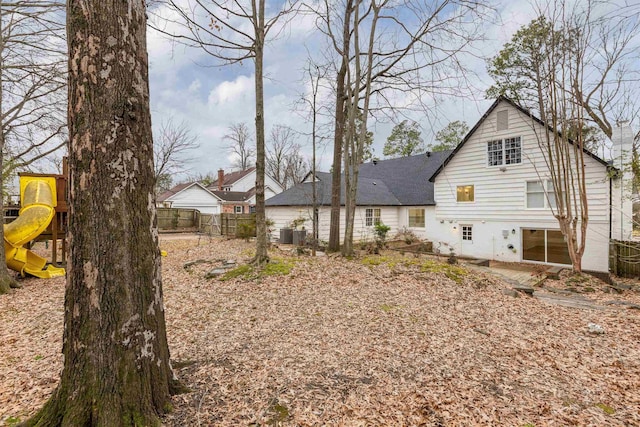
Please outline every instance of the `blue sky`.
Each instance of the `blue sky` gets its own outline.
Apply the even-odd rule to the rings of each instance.
[[[254,129],[254,78],[253,64],[250,60],[240,65],[222,66],[202,51],[173,43],[164,36],[150,29],[148,33],[152,119],[156,130],[161,122],[171,118],[174,122],[184,122],[197,138],[201,147],[190,156],[194,158],[186,167],[189,175],[213,173],[220,168],[230,171],[232,162],[223,139],[230,124],[244,122]],[[269,43],[265,56],[265,116],[267,137],[271,127],[276,124],[287,125],[304,134],[310,132],[310,125],[296,106],[306,87],[303,72],[308,50],[316,54],[322,47],[314,36],[314,23],[312,17],[299,16],[281,37]],[[475,90],[463,99],[453,97],[443,100],[436,109],[431,111],[428,120],[426,114],[412,113],[410,117],[421,125],[423,137],[427,143],[431,142],[434,133],[453,120],[465,120],[471,127],[494,101],[484,99],[484,90],[491,84],[482,59],[469,56],[463,60],[479,76],[474,81]],[[497,1],[496,5],[497,23],[485,25],[485,39],[478,48],[481,55],[493,57],[518,28],[530,22],[535,16],[533,8],[528,1],[516,0]],[[374,132],[374,148],[377,156],[382,157],[382,147],[395,123],[370,120],[369,129]],[[328,144],[319,150],[319,164],[321,169],[328,170],[331,164],[332,146]],[[309,138],[301,136],[298,141],[310,157],[311,147]],[[186,178],[185,173],[173,182]]]

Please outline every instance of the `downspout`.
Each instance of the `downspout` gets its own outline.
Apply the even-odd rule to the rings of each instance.
[[[610,173],[609,182],[609,240],[613,239],[612,238],[612,213],[613,209],[612,202],[612,195],[613,185],[612,187],[613,178]]]

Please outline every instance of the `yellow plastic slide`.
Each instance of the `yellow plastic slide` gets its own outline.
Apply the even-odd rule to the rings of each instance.
[[[21,246],[34,239],[47,228],[55,214],[55,207],[57,203],[55,177],[20,177],[21,200],[22,206],[18,218],[9,224],[4,225],[5,254],[8,267],[19,272],[23,275],[28,274],[42,278],[65,276],[65,270],[51,265],[47,266],[47,260]]]

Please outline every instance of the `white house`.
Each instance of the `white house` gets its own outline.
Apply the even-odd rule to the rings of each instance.
[[[379,221],[390,227],[391,235],[402,229],[408,229],[424,239],[429,237],[426,226],[428,215],[434,216],[433,184],[428,180],[451,152],[447,151],[385,160],[379,160],[361,165],[359,171],[354,230],[354,240],[372,240],[374,227]],[[302,183],[268,200],[266,212],[268,218],[275,222],[276,233],[279,228],[289,226],[293,219],[302,218],[307,220],[305,224],[307,228],[311,228],[312,220],[312,175],[308,174]],[[316,182],[319,208],[318,212],[319,236],[320,240],[328,240],[330,219],[331,191],[331,173],[316,173]],[[341,236],[344,235],[344,220],[341,220]],[[341,204],[344,205],[344,188],[343,186]],[[341,210],[341,219],[345,217],[344,206]]]
[[[201,213],[210,214],[217,214],[221,212],[221,199],[211,192],[204,186],[197,182],[177,184],[173,188],[162,193],[157,197],[156,204],[159,207],[198,209]]]
[[[156,204],[159,207],[167,207],[197,209],[202,213],[210,214],[227,213],[248,213],[253,212],[255,204],[255,180],[256,176],[255,167],[245,170],[225,174],[221,168],[218,172],[218,179],[207,187],[197,182],[179,184],[157,196]],[[284,190],[279,184],[269,176],[265,176],[265,198],[271,197]]]
[[[255,193],[256,171],[255,166],[245,170],[237,171],[226,174],[222,168],[218,172],[218,178],[211,185],[207,187],[209,191],[217,196],[221,201],[221,212],[230,213],[249,213],[254,211],[255,205]],[[284,190],[280,184],[268,175],[265,175],[265,199],[272,197]]]
[[[427,220],[428,235],[436,247],[446,251],[451,247],[459,255],[506,261],[543,263],[562,265],[571,264],[565,242],[550,206],[555,200],[547,166],[538,142],[549,129],[544,123],[506,98],[499,98],[429,180],[434,181],[435,215]],[[609,238],[628,239],[632,233],[630,188],[622,167],[622,178],[616,178],[611,165],[591,153],[584,152],[589,220],[583,266],[585,270],[608,272]],[[628,131],[623,147],[614,137],[617,152],[631,149],[631,135]]]
[[[565,242],[550,207],[554,199],[548,179],[548,171],[537,139],[549,130],[544,123],[506,98],[499,98],[453,151],[380,161],[361,165],[361,180],[359,184],[354,239],[372,235],[372,226],[378,218],[392,228],[391,234],[405,226],[434,243],[434,249],[448,254],[451,247],[457,255],[513,262],[528,262],[562,265],[570,264]],[[629,174],[622,165],[628,164],[625,156],[631,152],[632,131],[628,127],[616,130],[614,137],[614,160],[611,164],[585,151],[585,161],[589,218],[586,247],[583,259],[583,270],[608,271],[609,238],[629,239],[632,231]],[[267,215],[279,228],[299,216],[310,218],[310,182],[305,182],[267,201]],[[318,174],[320,207],[319,212],[319,239],[328,240],[331,183],[329,174]]]

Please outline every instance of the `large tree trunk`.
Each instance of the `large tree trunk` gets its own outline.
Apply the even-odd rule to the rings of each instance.
[[[264,190],[265,176],[265,140],[264,117],[263,61],[264,39],[265,34],[264,27],[264,16],[265,0],[258,0],[258,10],[254,10],[254,14],[257,18],[256,23],[256,36],[254,49],[255,51],[255,79],[256,101],[256,116],[255,120],[256,128],[256,238],[256,254],[254,262],[259,265],[268,261],[268,246],[266,230],[265,203],[265,194]]]
[[[0,295],[8,293],[11,287],[17,287],[16,281],[11,277],[7,268],[4,244],[4,192],[5,184],[2,173],[4,165],[5,126],[4,120],[0,125],[0,210],[2,221],[2,227],[0,227],[0,258]],[[3,80],[3,70],[4,64],[0,56],[0,117],[4,117],[3,100],[4,95],[2,82]],[[4,51],[4,39],[2,35],[2,23],[0,19],[0,51]]]
[[[0,154],[0,210],[2,221],[2,227],[0,227],[0,295],[8,293],[11,287],[18,287],[18,285],[14,278],[11,276],[7,268],[5,253],[4,242],[4,196],[3,198],[5,184],[1,173],[3,166],[3,156]],[[0,127],[0,152],[1,154],[4,146],[4,129]],[[2,90],[0,87],[0,100],[2,98]],[[0,101],[0,112],[2,105]]]
[[[338,252],[340,249],[340,204],[342,161],[342,151],[344,134],[345,116],[344,106],[345,92],[345,86],[344,82],[346,74],[346,65],[344,61],[337,75],[336,98],[334,141],[334,148],[332,170],[332,185],[331,200],[330,223],[330,233],[329,237],[328,250],[332,252]]]
[[[155,207],[153,201],[153,149],[149,105],[145,0],[68,0],[67,15],[69,53],[69,116],[70,146],[69,233],[70,254],[65,300],[64,365],[59,386],[42,410],[29,421],[28,425],[158,425],[160,416],[169,408],[170,394],[177,385],[170,366],[165,323]]]

